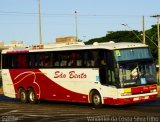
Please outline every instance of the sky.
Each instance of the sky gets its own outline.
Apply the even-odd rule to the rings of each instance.
[[[102,37],[106,35],[110,31],[131,30],[135,30],[142,31],[142,16],[146,17],[145,18],[145,28],[146,30],[151,28],[151,25],[157,24],[157,19],[149,16],[156,15],[160,15],[160,0],[40,0],[41,10],[42,32],[42,43],[55,43],[56,38],[70,36],[76,36],[76,24],[77,26],[78,39],[85,41],[88,41],[89,39]],[[39,44],[39,35],[38,12],[38,0],[0,0],[0,40],[7,44],[14,40],[18,41],[22,41],[28,45]],[[126,24],[129,26],[124,26],[121,24]],[[77,16],[75,13],[76,10]]]

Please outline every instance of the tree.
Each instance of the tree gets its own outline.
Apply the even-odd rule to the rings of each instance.
[[[152,28],[146,31],[146,43],[149,47],[156,62],[157,62],[158,58],[158,49],[157,44],[158,46],[157,35],[157,25],[152,25]]]
[[[135,31],[119,31],[113,32],[109,34],[105,34],[107,35],[104,37],[92,39],[85,43],[87,44],[91,44],[95,42],[101,43],[102,42],[107,42],[111,41],[118,42],[140,42],[140,40],[135,36],[136,35],[134,34],[139,35],[139,32],[134,30]]]
[[[99,38],[95,38],[90,40],[84,43],[87,44],[93,44],[95,42],[101,43],[102,42],[107,42],[111,41],[118,42],[135,42],[142,43],[142,31],[132,30],[134,31],[118,31],[112,32],[108,34],[106,34],[106,36]],[[149,47],[156,62],[157,62],[158,52],[158,47],[156,46],[157,44],[157,25],[152,25],[151,28],[152,29],[146,30],[146,43]]]

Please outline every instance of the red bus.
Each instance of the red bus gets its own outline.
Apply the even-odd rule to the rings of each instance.
[[[129,104],[148,101],[155,100],[157,96],[157,85],[155,65],[153,58],[149,49],[147,45],[139,43],[116,43],[113,42],[109,43],[95,43],[92,45],[85,45],[77,43],[73,44],[56,44],[44,45],[40,47],[19,49],[19,50],[12,49],[4,50],[2,52],[2,78],[4,95],[13,98],[19,98],[21,102],[26,103],[36,103],[40,100],[46,100],[63,101],[76,102],[91,103],[95,106],[102,106],[103,104],[114,105],[120,105]]]

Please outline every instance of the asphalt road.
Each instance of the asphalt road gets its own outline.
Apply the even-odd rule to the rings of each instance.
[[[5,122],[58,122],[159,122],[160,120],[160,98],[154,101],[150,102],[136,104],[132,105],[118,106],[105,106],[102,108],[95,108],[91,105],[87,104],[71,103],[45,101],[41,102],[38,104],[23,104],[18,101],[18,100],[5,97],[1,94],[0,95],[0,121]]]

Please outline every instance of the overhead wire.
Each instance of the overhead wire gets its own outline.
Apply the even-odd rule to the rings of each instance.
[[[118,15],[104,14],[85,14],[77,13],[77,16],[86,17],[143,17],[140,15]],[[38,13],[25,12],[13,11],[0,11],[0,15],[38,15]],[[42,16],[73,16],[76,14],[72,13],[41,13]],[[150,15],[146,15],[146,17],[150,17]]]

